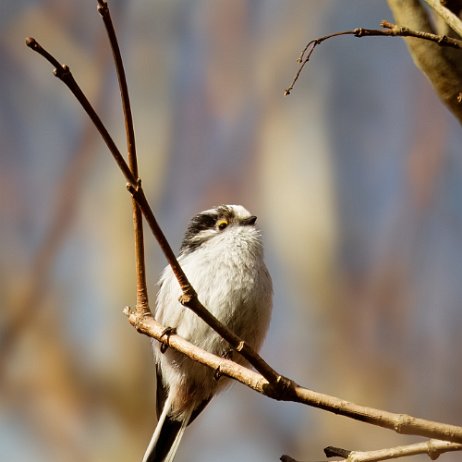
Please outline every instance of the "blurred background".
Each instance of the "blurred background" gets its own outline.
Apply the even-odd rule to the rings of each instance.
[[[413,64],[401,39],[343,37],[326,42],[316,51],[290,97],[282,96],[297,69],[296,58],[307,42],[315,37],[360,26],[375,28],[382,19],[393,20],[385,1],[171,0],[110,2],[129,81],[142,182],[158,219],[174,248],[178,249],[187,222],[194,213],[220,203],[240,203],[257,215],[264,234],[266,259],[274,280],[275,301],[272,325],[261,354],[275,369],[310,388],[362,404],[461,425],[462,287],[462,135],[460,127]],[[135,304],[135,288],[131,206],[123,178],[84,113],[62,83],[51,75],[51,66],[24,46],[24,38],[30,34],[68,65],[124,151],[125,147],[120,102],[109,46],[94,0],[2,0],[0,7],[0,209],[0,329],[0,461],[140,461],[155,425],[155,381],[149,340],[135,332],[122,313],[123,306]],[[189,427],[176,460],[277,461],[283,453],[301,460],[321,460],[326,445],[365,450],[420,441],[300,405],[275,402],[234,383]],[[146,231],[150,301],[154,305],[157,277],[166,262]],[[460,455],[444,455],[446,461],[456,460]]]

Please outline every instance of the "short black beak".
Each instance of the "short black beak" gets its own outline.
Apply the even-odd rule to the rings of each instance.
[[[254,225],[257,219],[257,217],[255,216],[251,216],[245,219],[241,220],[241,225],[245,226]]]

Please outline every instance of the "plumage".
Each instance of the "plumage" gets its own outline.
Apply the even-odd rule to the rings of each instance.
[[[255,227],[255,218],[244,207],[236,205],[223,205],[200,213],[192,219],[186,231],[178,260],[204,306],[215,316],[255,349],[259,349],[264,338],[270,319],[272,300],[272,286],[271,279],[263,260],[263,250],[260,231]],[[154,341],[153,347],[156,364],[157,386],[157,414],[159,421],[143,462],[172,462],[180,440],[187,425],[193,421],[214,395],[224,387],[229,380],[222,378],[217,381],[213,370],[191,360],[171,348],[162,353],[158,342]],[[223,357],[229,353],[230,346],[203,321],[192,312],[179,303],[180,288],[169,266],[162,272],[154,317],[162,324],[176,329],[176,333],[203,349]],[[240,355],[234,354],[233,359],[244,364]]]

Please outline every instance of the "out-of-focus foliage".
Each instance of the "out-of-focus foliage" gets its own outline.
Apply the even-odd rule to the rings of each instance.
[[[308,40],[333,31],[374,26],[383,18],[392,19],[385,2],[204,0],[190,1],[110,2],[130,85],[143,183],[163,228],[176,249],[190,215],[218,203],[242,203],[257,215],[265,236],[267,261],[275,281],[274,319],[262,354],[275,368],[306,386],[360,403],[461,424],[462,275],[462,137],[460,129],[412,63],[401,40],[340,38],[319,47],[290,98],[282,95],[296,68],[295,58]],[[37,2],[4,0],[0,6],[0,97],[1,328],[24,306],[31,317],[1,364],[0,461],[139,461],[154,427],[154,378],[149,341],[133,331],[122,314],[122,307],[136,300],[130,202],[121,176],[84,115],[63,85],[50,75],[50,66],[24,46],[24,36],[32,35],[70,67],[122,147],[124,140],[119,98],[107,41],[93,1],[50,0]],[[331,444],[354,449],[369,449],[415,441],[302,406],[273,402],[236,384],[217,399],[191,427],[178,454],[178,460],[277,460],[283,452],[304,460],[320,460],[323,447]],[[147,232],[147,244],[151,305],[155,299],[155,281],[165,262]]]

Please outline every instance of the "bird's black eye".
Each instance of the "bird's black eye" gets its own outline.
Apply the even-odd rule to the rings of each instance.
[[[228,225],[229,223],[227,219],[226,218],[222,218],[218,220],[216,224],[217,229],[221,231],[225,229]]]

